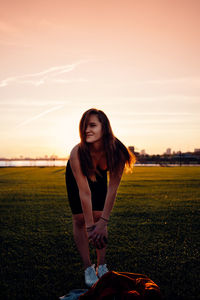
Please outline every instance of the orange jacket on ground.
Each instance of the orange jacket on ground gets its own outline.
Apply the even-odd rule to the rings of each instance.
[[[87,292],[80,296],[79,295],[79,300],[129,300],[133,299],[138,300],[158,300],[162,299],[159,287],[149,278],[145,275],[125,272],[120,272],[110,271],[101,277]]]

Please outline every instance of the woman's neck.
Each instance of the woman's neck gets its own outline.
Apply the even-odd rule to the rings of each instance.
[[[89,149],[91,157],[92,157],[93,164],[95,168],[98,166],[102,169],[107,169],[106,156],[105,149],[104,149],[102,141],[98,141],[98,142],[91,144],[90,145]]]
[[[105,151],[103,145],[102,141],[97,141],[97,142],[90,144],[89,148],[91,153],[92,153],[96,154],[101,153]]]

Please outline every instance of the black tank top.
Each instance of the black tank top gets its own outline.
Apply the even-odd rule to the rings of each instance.
[[[92,199],[92,209],[95,210],[101,211],[103,210],[107,192],[107,170],[103,170],[99,168],[98,169],[98,170],[100,174],[96,174],[96,181],[92,181],[91,179],[87,177],[88,183],[91,191]],[[66,168],[66,175],[65,177],[69,203],[73,214],[76,214],[83,213],[80,199],[79,194],[79,190],[74,176],[70,165],[70,161],[68,160]]]

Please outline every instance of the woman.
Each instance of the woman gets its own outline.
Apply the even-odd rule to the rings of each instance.
[[[69,201],[72,212],[73,224],[73,229],[74,239],[83,261],[85,272],[85,282],[87,286],[91,286],[104,274],[108,271],[105,261],[106,247],[108,233],[107,232],[107,226],[114,203],[116,197],[117,191],[125,165],[131,168],[134,161],[134,157],[122,143],[114,136],[108,119],[103,111],[95,109],[90,109],[84,113],[80,121],[79,130],[81,142],[72,149],[66,168],[66,183]],[[89,254],[89,240],[96,247],[97,255],[97,268],[95,271],[95,265],[92,265]],[[109,184],[107,189],[107,171],[109,171]]]

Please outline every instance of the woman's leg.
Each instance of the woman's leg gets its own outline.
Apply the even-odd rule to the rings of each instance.
[[[74,239],[81,257],[83,261],[83,264],[85,269],[90,266],[91,266],[91,264],[89,252],[89,244],[86,230],[84,218],[83,214],[74,214],[72,215],[73,223],[73,229]]]
[[[97,255],[97,266],[99,265],[103,265],[105,264],[106,248],[106,247],[102,249],[96,249]],[[93,211],[93,214],[94,222],[97,222],[102,214],[102,211]]]

